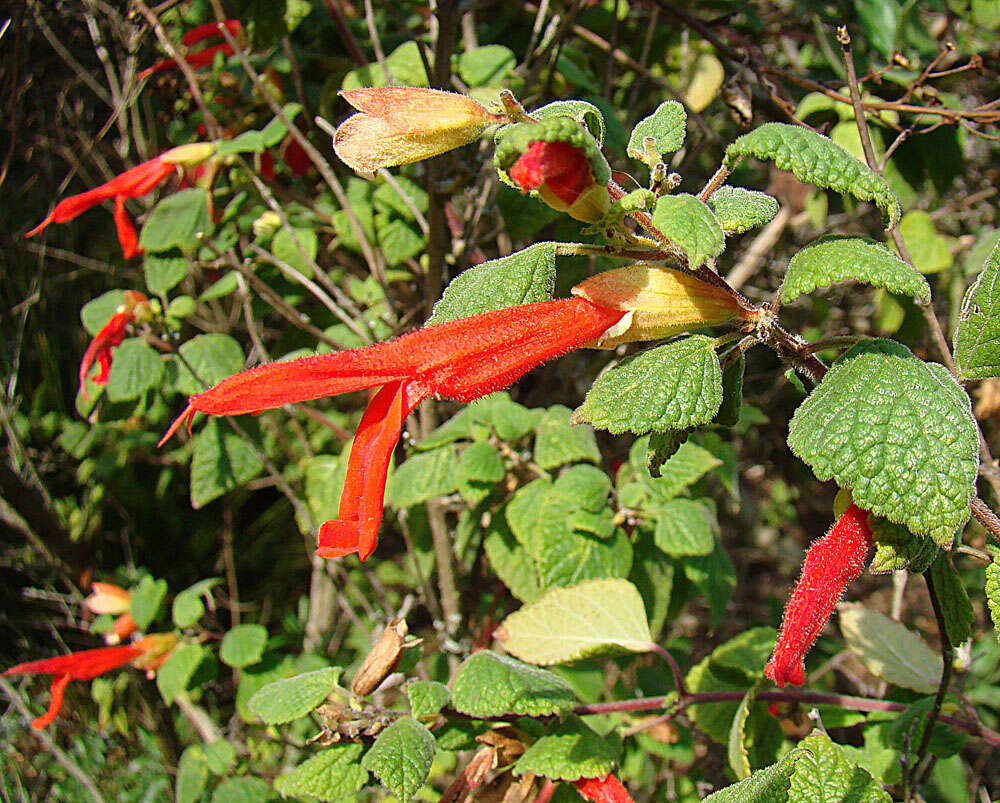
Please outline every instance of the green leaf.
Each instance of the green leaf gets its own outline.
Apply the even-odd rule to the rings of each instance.
[[[315,455],[309,459],[305,472],[305,495],[314,519],[321,521],[336,519],[339,514],[339,504],[346,471],[346,461],[339,456],[323,455]]]
[[[277,145],[285,138],[288,133],[288,129],[280,117],[276,115],[261,131],[262,143],[266,149]],[[302,109],[301,103],[290,102],[283,105],[282,112],[286,119],[293,121]]]
[[[567,681],[551,672],[527,664],[507,656],[502,656],[487,650],[481,650],[465,660],[452,679],[452,707],[460,713],[479,718],[487,718],[514,715],[534,717],[564,714],[570,710],[575,700],[571,685]]]
[[[701,501],[681,498],[676,498],[655,506],[651,510],[656,516],[654,534],[656,546],[667,554],[675,557],[688,556],[708,555],[714,550],[716,537],[719,531],[718,524],[712,509]]]
[[[556,274],[555,259],[555,242],[541,242],[506,257],[488,261],[464,271],[449,284],[440,300],[435,304],[433,312],[426,325],[434,325],[499,309],[544,301],[552,298]]]
[[[245,667],[259,662],[263,654],[268,636],[267,629],[259,624],[243,624],[233,628],[226,633],[221,643],[219,656],[221,661],[231,667]]]
[[[168,318],[184,319],[193,315],[196,309],[196,303],[194,299],[186,295],[180,295],[171,300],[167,307],[165,314]]]
[[[788,442],[793,452],[808,464],[820,480],[833,480],[852,491],[856,504],[905,526],[914,533],[929,535],[943,548],[950,548],[956,530],[968,520],[978,471],[978,433],[969,398],[943,366],[922,362],[902,345],[885,339],[861,342],[843,355],[795,413],[789,427]]]
[[[554,483],[547,479],[538,479],[519,489],[506,507],[506,517],[514,535],[530,556],[541,588],[546,589],[553,586],[571,586],[585,579],[626,576],[632,564],[632,547],[622,531],[614,529],[611,521],[611,537],[604,538],[594,537],[590,534],[604,529],[591,520],[584,523],[578,516],[582,510],[610,520],[614,516],[605,504],[609,486],[606,475],[591,466],[574,465]]]
[[[424,725],[409,717],[398,720],[383,731],[362,759],[362,767],[375,775],[384,786],[405,803],[421,788],[427,779],[437,748],[436,741]]]
[[[963,583],[955,569],[950,556],[947,552],[941,551],[929,570],[929,578],[932,580],[941,610],[947,636],[952,645],[958,647],[963,645],[971,636],[974,617],[973,607]]]
[[[354,800],[357,794],[367,783],[369,775],[359,762],[363,749],[361,744],[337,744],[324,750],[297,767],[290,773],[281,776],[274,781],[274,788],[283,797],[302,797],[331,802],[349,799]]]
[[[106,390],[109,401],[118,402],[131,400],[142,396],[145,392],[160,383],[163,373],[163,359],[141,338],[127,338],[115,349]]]
[[[1000,376],[1000,280],[1000,243],[999,241],[985,263],[978,279],[969,289],[964,300],[954,343],[955,358],[959,374],[963,379],[986,378]]]
[[[377,242],[388,267],[394,267],[420,254],[426,248],[426,239],[421,233],[415,232],[407,222],[398,219],[388,220],[380,214],[376,219],[376,226]]]
[[[221,738],[203,746],[205,760],[209,769],[213,774],[221,776],[227,774],[234,765],[236,760],[236,751],[233,745]]]
[[[685,441],[660,469],[661,476],[657,478],[641,477],[641,482],[648,496],[655,500],[664,501],[671,499],[713,469],[722,465],[722,462],[706,449],[690,441]],[[645,452],[646,448],[641,440],[636,442],[637,451]]]
[[[586,422],[617,435],[629,431],[638,434],[697,426],[711,421],[718,410],[722,399],[721,370],[713,339],[702,335],[695,335],[676,342],[642,352],[599,376],[588,392],[584,402],[572,417],[574,423]]]
[[[180,393],[190,395],[200,393],[243,369],[243,352],[238,342],[228,335],[216,333],[197,336],[181,345],[178,350],[179,356],[177,360],[178,375],[175,386]]]
[[[744,355],[741,351],[735,359],[730,359],[722,370],[722,401],[713,423],[725,426],[734,426],[739,423],[742,411],[743,389],[743,382],[746,360]]]
[[[274,798],[266,782],[258,778],[249,776],[231,778],[224,781],[217,786],[212,795],[212,803],[266,803]]]
[[[711,262],[722,253],[725,247],[725,237],[719,222],[710,208],[696,197],[690,194],[664,195],[657,200],[652,216],[653,225],[686,254],[690,269],[696,269],[707,262]]]
[[[799,761],[808,753],[805,749],[797,748],[784,756],[778,763],[754,773],[749,777],[704,798],[703,803],[789,803],[792,799],[788,792],[793,774]]]
[[[394,213],[408,221],[416,220],[414,213],[410,207],[412,206],[422,213],[427,211],[429,203],[429,197],[426,191],[414,182],[402,176],[395,176],[395,183],[399,188],[388,183],[379,186],[375,191],[372,198],[376,211],[384,213]],[[405,193],[406,201],[399,192]]]
[[[319,706],[336,687],[341,672],[341,668],[329,667],[269,683],[255,692],[248,702],[249,711],[267,724],[282,724],[303,717]]]
[[[177,250],[164,253],[146,253],[143,258],[143,266],[146,286],[150,293],[162,296],[182,281],[187,274],[188,267],[186,258]]]
[[[914,535],[901,525],[885,522],[885,526],[897,528],[905,534],[905,539],[895,543],[879,542],[878,528],[875,534],[876,540],[875,544],[876,550],[869,568],[873,574],[887,573],[904,569],[914,573],[923,573],[933,562],[939,551],[938,545],[928,536]]]
[[[713,623],[718,623],[724,615],[736,584],[736,571],[723,545],[717,542],[715,548],[710,555],[689,557],[684,560],[684,570],[686,578],[697,587],[707,600],[711,610]]]
[[[861,200],[872,201],[883,211],[883,225],[890,229],[899,221],[901,210],[899,202],[883,178],[830,139],[808,128],[780,123],[767,123],[740,137],[727,147],[725,164],[731,171],[744,156],[752,155],[759,159],[773,161],[780,170],[791,171],[800,181],[850,195]]]
[[[207,205],[207,196],[205,190],[197,188],[188,188],[168,195],[160,200],[150,213],[142,228],[139,240],[140,247],[146,251],[161,252],[176,248],[189,252],[198,247],[203,239],[211,235],[213,228]]]
[[[530,773],[536,776],[553,780],[568,781],[606,776],[613,767],[616,755],[611,746],[577,716],[570,716],[564,721],[555,725],[524,752],[513,767],[513,775],[518,776]]]
[[[924,274],[939,272],[948,268],[952,265],[951,241],[946,237],[938,233],[931,217],[925,210],[911,210],[904,215],[899,224],[899,230],[916,269]]]
[[[164,663],[156,671],[156,683],[165,702],[170,705],[177,696],[185,691],[196,670],[201,663],[205,656],[205,649],[199,644],[184,642],[180,642],[173,649]]]
[[[782,303],[790,303],[801,295],[810,293],[819,287],[827,287],[841,281],[856,280],[901,295],[910,295],[925,303],[930,302],[931,292],[926,279],[883,245],[869,239],[849,237],[825,237],[806,246],[792,257],[780,289]]]
[[[193,508],[198,509],[230,490],[250,480],[264,469],[263,462],[253,446],[217,419],[212,418],[192,440],[193,445],[190,475],[190,500]]]
[[[205,606],[202,598],[216,585],[222,582],[220,578],[205,578],[177,594],[172,603],[172,618],[176,627],[183,628],[194,625],[205,612]]]
[[[466,479],[492,483],[496,483],[503,479],[506,473],[502,459],[497,451],[489,442],[479,441],[470,445],[463,450],[458,462],[458,469],[462,477]]]
[[[118,307],[124,303],[125,297],[123,290],[111,290],[86,303],[80,310],[80,317],[86,331],[92,336],[96,336],[115,313]]]
[[[294,268],[310,279],[313,275],[313,267],[318,251],[318,236],[312,228],[293,227],[290,234],[286,228],[281,228],[275,233],[270,246],[272,254],[280,261],[285,263]]]
[[[200,294],[199,300],[206,301],[224,297],[232,293],[237,289],[239,272],[234,270],[226,273]]]
[[[988,605],[998,640],[1000,642],[1000,555],[994,555],[992,562],[987,566],[985,571],[986,575],[985,592]]]
[[[692,428],[671,429],[661,432],[652,432],[649,437],[645,463],[646,469],[651,477],[659,479],[662,475],[662,466],[673,457],[691,434]]]
[[[604,117],[599,108],[588,101],[576,100],[566,100],[564,101],[556,101],[531,111],[530,115],[536,119],[544,119],[549,117],[564,116],[570,117],[586,127],[589,132],[596,140],[599,145],[603,145],[606,130]]]
[[[406,685],[406,692],[408,696],[413,717],[420,719],[437,715],[451,701],[451,693],[447,686],[441,683],[433,681],[412,681]]]
[[[473,48],[461,54],[458,60],[458,72],[463,81],[470,87],[475,87],[489,85],[499,85],[507,78],[517,65],[517,59],[513,51],[504,45],[493,44]]]
[[[185,749],[180,758],[177,768],[177,772],[174,789],[174,795],[176,803],[197,803],[201,798],[207,784],[208,776],[208,770],[203,748],[199,745],[191,745]]]
[[[773,651],[777,633],[773,627],[755,627],[741,633],[713,650],[710,656],[710,667],[713,673],[720,677],[733,677],[734,682],[745,683],[749,680],[756,680],[763,677],[763,667]]]
[[[914,690],[922,694],[933,694],[940,683],[942,663],[941,657],[930,650],[921,638],[901,624],[879,613],[869,610],[858,604],[842,604],[840,608],[839,621],[847,646],[873,674],[895,685]]]
[[[747,691],[742,700],[733,719],[728,742],[728,759],[730,767],[738,779],[742,780],[751,777],[751,768],[747,748],[745,744],[746,734],[746,725],[755,702],[757,693],[761,684],[758,682]]]
[[[531,553],[519,543],[511,531],[505,517],[500,514],[492,516],[487,534],[484,540],[484,549],[494,571],[515,597],[525,603],[535,600],[542,593],[541,582]]]
[[[789,801],[815,801],[825,803],[891,803],[891,798],[869,772],[851,761],[840,747],[831,741],[827,735],[817,730],[799,743],[799,747],[807,749],[796,764],[788,794]]]
[[[526,605],[506,618],[497,634],[507,652],[516,657],[536,665],[564,663],[600,655],[650,651],[652,639],[642,598],[634,585],[623,579],[599,579],[587,581],[568,588],[553,588],[536,601]]]
[[[778,201],[773,197],[764,193],[739,187],[724,186],[712,193],[707,202],[726,234],[739,234],[766,224],[777,216],[779,209]]]
[[[129,611],[138,628],[143,631],[154,621],[159,611],[167,592],[167,582],[162,579],[155,580],[146,575],[137,586],[131,589],[131,601]]]
[[[455,470],[458,463],[454,448],[449,445],[440,449],[414,454],[398,467],[388,483],[388,498],[393,506],[400,508],[409,507],[433,498],[453,492],[457,489],[458,481]]]
[[[644,156],[648,156],[645,144],[647,138],[653,138],[653,148],[658,155],[673,153],[683,146],[686,133],[686,125],[687,113],[682,103],[672,100],[660,104],[653,114],[638,122],[631,134],[627,148],[628,155],[642,161]]]
[[[593,430],[589,427],[571,424],[572,410],[562,405],[554,405],[546,410],[536,426],[536,436],[534,448],[534,461],[541,468],[549,470],[570,462],[587,461],[598,465],[602,459]]]

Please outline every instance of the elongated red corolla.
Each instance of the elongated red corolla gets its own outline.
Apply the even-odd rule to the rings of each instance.
[[[186,46],[191,46],[210,38],[222,36],[221,29],[225,29],[234,37],[238,36],[242,31],[240,20],[230,19],[223,22],[212,22],[197,26],[184,34],[181,42]],[[220,52],[228,56],[234,52],[233,46],[226,42],[210,46],[184,56],[184,61],[195,70],[212,63],[216,53]],[[155,63],[141,72],[138,77],[141,80],[156,72],[176,68],[178,62],[173,59],[165,59]]]
[[[807,552],[801,574],[785,611],[775,650],[765,669],[765,674],[781,688],[787,684],[802,685],[805,680],[804,658],[826,623],[847,586],[859,576],[865,567],[868,553],[873,543],[868,513],[852,503],[823,537],[815,541]]]
[[[350,455],[338,519],[324,523],[320,529],[318,555],[335,558],[356,552],[364,561],[375,548],[382,513],[387,467],[406,416],[424,399],[433,395],[468,402],[508,386],[537,365],[597,339],[625,315],[624,311],[599,306],[581,298],[571,298],[497,310],[420,329],[391,341],[358,349],[260,366],[230,377],[206,392],[192,396],[189,405],[161,440],[161,444],[198,411],[213,415],[238,415],[382,385],[371,401],[361,421]]]
[[[51,700],[47,712],[32,722],[32,727],[37,730],[44,728],[54,720],[61,708],[66,687],[70,680],[89,680],[132,661],[142,655],[146,650],[141,641],[133,644],[88,650],[47,659],[23,663],[6,670],[2,675],[7,676],[22,674],[50,674],[54,677],[50,688]]]
[[[92,340],[84,354],[79,367],[79,378],[82,397],[87,399],[86,381],[93,365],[97,362],[100,369],[98,375],[91,380],[96,384],[102,385],[107,383],[112,362],[112,348],[121,344],[125,337],[126,327],[134,321],[140,312],[148,309],[148,298],[139,291],[125,291],[125,300]]]
[[[572,206],[583,192],[594,185],[591,167],[583,151],[567,142],[556,141],[552,142],[538,141],[531,144],[527,150],[510,169],[509,175],[522,191],[537,190],[544,186],[567,206]]]
[[[573,784],[584,799],[598,803],[633,803],[633,799],[618,779],[612,773],[602,778],[587,778],[574,781]]]

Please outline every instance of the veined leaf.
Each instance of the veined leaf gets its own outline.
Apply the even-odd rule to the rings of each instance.
[[[729,234],[739,234],[754,228],[765,225],[775,218],[779,211],[779,203],[775,198],[765,193],[750,190],[740,187],[724,186],[712,193],[707,202],[725,232]]]
[[[514,714],[526,716],[544,716],[567,713],[574,703],[574,694],[568,681],[553,673],[487,650],[475,653],[462,663],[452,680],[452,707],[457,711],[474,717],[487,718]]]
[[[510,654],[536,665],[557,664],[594,656],[622,652],[647,652],[650,648],[651,636],[643,602],[635,586],[623,579],[600,579],[587,581],[568,588],[554,588],[536,601],[526,605],[506,618],[496,636]]]
[[[644,140],[650,137],[653,141],[653,147],[659,155],[672,153],[680,149],[683,145],[686,133],[686,110],[680,102],[671,100],[660,104],[653,114],[638,122],[631,134],[627,148],[628,156],[642,160],[647,156]]]
[[[912,533],[930,535],[941,547],[950,548],[956,531],[969,519],[979,461],[979,439],[968,396],[943,366],[921,361],[902,345],[888,340],[872,340],[857,345],[844,354],[796,412],[789,426],[788,442],[793,452],[808,464],[821,480],[834,479],[841,487],[850,489],[858,506],[905,525]]]
[[[849,759],[842,749],[825,734],[817,730],[800,742],[799,747],[808,750],[796,764],[788,794],[789,801],[822,801],[826,803],[891,803],[891,798],[869,772]]]
[[[1000,376],[1000,280],[1000,242],[998,242],[987,260],[979,277],[966,294],[962,308],[959,325],[956,332],[954,346],[956,363],[960,376],[966,379],[995,377]]]
[[[361,744],[336,744],[315,755],[289,773],[279,777],[274,781],[275,790],[284,797],[290,796],[303,797],[330,802],[350,799],[365,786],[368,780],[368,771],[362,768],[359,761],[363,748]]]
[[[931,292],[927,280],[886,247],[871,240],[849,237],[827,237],[814,242],[799,251],[792,257],[780,289],[782,303],[790,303],[800,296],[821,287],[826,287],[841,281],[856,280],[902,295],[914,296],[924,303],[930,302]]]
[[[745,156],[751,155],[763,160],[773,161],[779,169],[790,171],[801,181],[875,203],[882,211],[884,225],[888,228],[895,226],[901,215],[900,204],[885,180],[863,163],[830,139],[808,128],[779,123],[767,123],[736,139],[726,150],[725,165],[731,169]]]
[[[398,798],[405,803],[422,787],[428,776],[438,744],[425,726],[408,716],[398,720],[381,732],[362,760],[361,767],[371,772]]]
[[[696,197],[689,194],[664,195],[657,200],[652,216],[653,224],[673,243],[684,251],[688,259],[689,267],[693,270],[720,255],[725,247],[725,237],[719,222],[710,208]]]
[[[615,752],[608,743],[577,716],[570,716],[564,722],[558,723],[531,745],[519,759],[513,769],[513,775],[518,776],[528,773],[553,780],[574,781],[584,778],[603,777],[611,771],[615,758]]]

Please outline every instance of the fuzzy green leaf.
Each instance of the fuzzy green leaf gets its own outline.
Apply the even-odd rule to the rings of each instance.
[[[271,251],[275,258],[294,268],[310,279],[313,275],[313,267],[318,251],[318,235],[314,229],[302,227],[293,227],[286,229],[282,227],[276,231],[271,242]]]
[[[205,190],[197,188],[190,188],[175,192],[162,198],[151,211],[142,228],[139,240],[140,247],[145,251],[160,252],[177,248],[183,251],[191,251],[197,247],[203,239],[212,233],[213,225],[208,210]]]
[[[517,58],[514,52],[504,45],[492,44],[473,48],[462,53],[458,60],[458,72],[463,81],[471,87],[500,85],[507,76],[513,71],[517,64]]]
[[[799,743],[799,747],[807,749],[795,766],[788,795],[789,801],[802,801],[806,803],[891,803],[891,798],[869,772],[849,759],[842,749],[825,734],[817,730]]]
[[[539,467],[549,470],[571,462],[584,461],[600,464],[601,456],[593,430],[589,427],[573,425],[570,420],[573,411],[562,405],[554,405],[546,410],[536,427],[536,437],[534,451],[534,460]]]
[[[745,355],[741,352],[736,359],[731,359],[722,370],[722,402],[713,423],[725,426],[735,426],[739,421],[742,412],[743,390],[743,381],[746,362]]]
[[[436,741],[424,725],[409,717],[404,717],[391,725],[379,734],[375,742],[362,759],[362,767],[375,775],[384,786],[405,803],[422,787],[428,776],[437,748]]]
[[[670,429],[660,432],[652,432],[649,437],[645,463],[646,469],[651,477],[659,479],[662,475],[662,466],[670,460],[687,440],[692,431],[689,427],[684,429]]]
[[[389,482],[387,496],[392,505],[398,508],[409,507],[456,490],[458,483],[456,472],[458,461],[453,447],[447,446],[433,451],[418,453],[410,457],[396,469]]]
[[[205,612],[205,606],[202,598],[215,586],[222,582],[220,578],[206,578],[185,589],[176,595],[172,604],[172,618],[176,627],[182,628],[189,627],[196,623]]]
[[[178,375],[175,385],[179,392],[186,395],[193,395],[209,388],[243,369],[243,352],[238,342],[230,336],[218,333],[197,336],[181,345],[178,350],[179,357],[176,361]]]
[[[956,332],[954,346],[956,364],[961,377],[965,379],[1000,377],[1000,243],[999,241],[986,261],[978,280],[969,289],[963,302],[959,325]]]
[[[264,467],[260,457],[252,445],[215,418],[209,420],[204,428],[194,437],[190,477],[190,498],[192,507],[198,509],[230,490],[239,486],[256,476]]]
[[[774,197],[761,192],[749,190],[741,187],[724,186],[712,193],[707,202],[726,234],[739,234],[769,223],[779,213],[779,203]]]
[[[284,797],[305,797],[331,803],[336,801],[356,799],[356,795],[367,783],[369,774],[358,762],[364,748],[359,744],[336,744],[315,755],[289,773],[278,777],[274,783],[275,790]]]
[[[922,694],[931,694],[935,692],[940,681],[942,664],[941,657],[932,651],[920,637],[901,624],[884,615],[857,604],[842,604],[840,608],[839,623],[848,648],[855,653],[868,670],[880,678],[901,687],[912,689]]]
[[[676,498],[654,506],[648,510],[655,518],[654,538],[657,547],[667,554],[675,557],[708,555],[714,550],[716,537],[720,531],[713,509],[700,501],[681,498]]]
[[[301,674],[294,677],[276,681],[263,686],[250,697],[248,704],[249,711],[267,724],[282,724],[306,715],[319,706],[336,686],[341,672],[340,668],[332,667]]]
[[[968,520],[978,471],[978,433],[969,398],[943,366],[922,362],[902,345],[884,339],[862,342],[844,354],[796,412],[790,424],[788,442],[793,452],[809,465],[820,480],[834,479],[840,486],[852,490],[857,505],[905,526],[914,533],[930,535],[943,548],[950,548],[956,530]]]
[[[265,781],[252,776],[244,776],[228,779],[219,784],[214,791],[211,799],[213,803],[266,803],[274,798],[270,789]]]
[[[159,383],[163,374],[163,361],[159,354],[154,350],[141,338],[127,338],[113,351],[113,359],[106,389],[108,399],[113,402],[128,401],[142,396],[145,392]]]
[[[447,686],[441,683],[433,681],[412,681],[405,687],[410,702],[411,712],[416,719],[437,715],[451,700],[451,693]]]
[[[696,197],[690,194],[664,195],[657,200],[652,216],[653,225],[686,254],[690,268],[695,269],[719,256],[725,248],[725,237],[719,222],[710,208]]]
[[[767,123],[740,137],[727,147],[725,163],[731,170],[745,156],[752,155],[759,159],[772,161],[779,169],[790,171],[801,181],[867,201],[873,201],[883,212],[883,224],[888,228],[895,226],[901,215],[900,204],[885,180],[831,139],[807,128],[781,123]]]
[[[149,291],[156,295],[163,295],[180,283],[187,274],[188,267],[187,260],[181,252],[176,250],[163,253],[146,253],[143,258],[143,267],[146,286]]]
[[[634,585],[623,579],[599,579],[587,581],[568,588],[556,588],[507,617],[497,635],[508,653],[536,665],[546,665],[569,662],[598,655],[649,651],[652,639],[642,598]]]
[[[868,239],[849,237],[826,237],[812,243],[799,251],[792,257],[780,289],[782,303],[790,303],[801,295],[809,293],[820,287],[826,287],[842,281],[855,280],[902,295],[910,295],[926,303],[930,301],[931,291],[926,279],[883,245]]]
[[[513,774],[519,776],[528,773],[547,779],[566,781],[574,781],[584,778],[603,777],[611,771],[615,760],[615,752],[605,740],[576,716],[572,716],[557,724],[530,746],[514,765]]]
[[[651,137],[654,141],[653,146],[657,153],[661,155],[675,152],[683,146],[686,133],[686,110],[680,102],[671,100],[661,103],[653,113],[636,124],[631,134],[627,148],[628,155],[641,160],[646,154],[644,140]]]
[[[142,578],[139,584],[131,590],[130,614],[135,622],[139,629],[146,629],[156,618],[167,592],[167,581],[160,579],[156,580],[147,576]]]
[[[530,552],[521,545],[511,531],[504,515],[494,515],[491,520],[489,529],[484,540],[484,550],[494,571],[515,597],[522,602],[530,602],[538,598],[542,592],[541,583],[534,559]]]
[[[872,516],[872,522],[875,552],[868,570],[875,574],[886,573],[906,569],[913,573],[922,573],[932,564],[939,550],[938,546],[929,536],[913,534],[903,526]]]
[[[572,415],[575,423],[586,422],[615,434],[631,431],[636,434],[697,426],[711,421],[720,407],[722,396],[722,381],[720,364],[711,338],[701,335],[695,335],[676,342],[642,352],[599,376],[588,392],[583,405]]]
[[[571,685],[560,676],[509,657],[485,650],[475,653],[462,663],[452,681],[452,707],[459,712],[473,717],[486,718],[510,715],[518,715],[534,717],[565,714],[573,705],[575,699]]]
[[[1000,640],[1000,555],[994,555],[992,562],[986,568],[986,574],[985,593],[988,605],[998,640]]]
[[[957,647],[962,645],[970,638],[975,617],[973,607],[963,582],[956,571],[949,554],[941,551],[929,570],[929,576],[933,583],[945,625],[945,630],[951,644]]]
[[[751,768],[746,743],[746,725],[755,702],[760,683],[759,681],[747,691],[740,703],[733,720],[729,735],[727,754],[730,767],[738,779],[742,780],[751,777]]]
[[[555,101],[530,112],[531,116],[540,120],[548,117],[561,116],[570,117],[586,127],[589,132],[596,140],[598,144],[603,145],[605,134],[605,122],[603,114],[594,104],[580,100],[566,100],[562,101]]]
[[[704,798],[703,803],[788,803],[792,800],[788,792],[796,765],[808,752],[803,749],[796,749],[785,755],[778,763],[754,773],[749,777]]]
[[[221,661],[231,667],[244,667],[257,663],[261,659],[268,638],[267,629],[259,624],[243,624],[233,628],[226,633],[221,643],[219,656]]]
[[[123,290],[110,290],[84,304],[80,311],[80,319],[87,332],[92,336],[96,336],[101,329],[107,324],[118,308],[124,303],[125,295]]]
[[[436,304],[426,325],[434,325],[499,309],[544,301],[552,298],[556,274],[555,259],[555,242],[541,242],[506,257],[488,261],[464,271],[449,284],[440,300]]]
[[[205,650],[203,645],[185,642],[180,642],[170,653],[167,659],[158,669],[156,673],[156,683],[165,702],[169,705],[180,694],[186,691],[188,684],[205,656]]]
[[[208,770],[203,748],[199,745],[191,745],[184,750],[177,767],[177,772],[174,789],[175,803],[197,803],[201,798],[208,779]]]

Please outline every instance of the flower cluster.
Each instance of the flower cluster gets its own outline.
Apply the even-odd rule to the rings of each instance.
[[[79,377],[80,387],[83,398],[87,399],[86,381],[95,362],[99,365],[99,374],[91,380],[96,384],[102,385],[107,383],[112,362],[112,348],[121,344],[124,339],[127,326],[136,321],[148,320],[152,314],[150,303],[146,296],[139,291],[125,291],[124,301],[93,339],[84,354],[79,367]]]
[[[872,532],[867,512],[851,504],[823,537],[815,541],[807,552],[800,577],[785,611],[775,650],[765,669],[765,675],[782,688],[787,684],[802,685],[805,681],[804,658],[826,623],[847,586],[861,574],[873,543]]]

